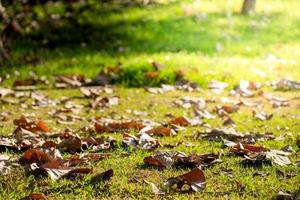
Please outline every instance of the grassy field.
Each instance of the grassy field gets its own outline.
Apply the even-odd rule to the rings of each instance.
[[[298,69],[300,34],[299,15],[300,3],[296,0],[266,0],[257,2],[257,12],[251,16],[243,16],[239,14],[242,0],[233,0],[220,3],[216,0],[204,1],[173,1],[163,4],[156,4],[143,7],[137,6],[122,7],[116,6],[106,6],[90,0],[91,8],[77,15],[79,25],[73,26],[52,22],[53,29],[49,30],[49,23],[37,8],[37,17],[42,22],[39,29],[26,32],[22,38],[13,42],[13,55],[10,63],[2,64],[0,71],[1,75],[18,69],[24,77],[31,69],[39,74],[51,75],[65,73],[81,73],[84,68],[84,74],[91,77],[107,66],[115,65],[121,61],[126,72],[119,82],[124,85],[137,86],[151,84],[144,80],[142,71],[152,71],[151,66],[148,62],[155,61],[165,65],[159,77],[163,77],[170,83],[174,82],[174,70],[183,69],[186,73],[188,78],[199,83],[204,86],[212,79],[222,80],[233,85],[239,82],[241,78],[252,80],[270,80],[285,77],[299,80],[300,74]],[[48,10],[49,14],[63,14],[65,7],[58,2]],[[48,41],[48,45],[41,45],[41,41]],[[34,66],[28,63],[34,62]]]
[[[91,78],[107,66],[113,66],[120,62],[124,72],[117,81],[114,94],[120,96],[120,104],[106,109],[94,109],[84,107],[78,115],[87,118],[72,125],[60,125],[48,113],[54,107],[44,107],[36,109],[21,108],[19,104],[0,103],[0,113],[11,112],[8,121],[0,123],[0,135],[4,137],[13,132],[15,128],[13,121],[23,114],[30,114],[37,118],[42,118],[53,132],[69,127],[75,130],[92,123],[88,120],[95,116],[112,117],[124,116],[130,119],[148,119],[158,122],[166,122],[170,120],[165,114],[171,113],[176,116],[186,116],[193,117],[193,110],[175,107],[173,102],[185,96],[202,97],[206,99],[216,99],[215,103],[208,103],[208,110],[212,111],[215,106],[225,104],[220,101],[220,97],[228,97],[228,89],[217,95],[206,89],[207,84],[213,79],[229,83],[229,90],[243,79],[265,83],[269,81],[284,78],[300,80],[300,0],[257,0],[257,13],[249,16],[240,16],[241,0],[222,1],[218,0],[203,0],[199,1],[183,0],[176,0],[154,5],[120,7],[116,5],[112,7],[99,4],[95,1],[89,1],[92,7],[80,14],[80,25],[76,28],[58,24],[51,32],[42,24],[39,30],[30,31],[12,43],[12,57],[9,62],[1,63],[0,77],[10,73],[12,77],[0,85],[9,87],[14,80],[27,77],[30,71],[49,77],[60,74],[83,74]],[[117,139],[117,149],[105,151],[111,153],[113,157],[97,162],[91,166],[94,172],[100,172],[111,168],[115,171],[112,179],[107,182],[95,185],[89,183],[90,175],[69,180],[65,179],[54,181],[49,178],[39,179],[27,175],[21,166],[8,175],[0,175],[0,199],[19,199],[33,192],[43,192],[50,199],[151,199],[156,198],[145,180],[155,183],[159,188],[163,188],[168,193],[161,199],[273,199],[279,191],[295,193],[300,191],[300,169],[297,165],[281,166],[244,167],[240,157],[220,155],[223,162],[205,169],[206,187],[202,193],[181,192],[165,188],[164,184],[167,179],[185,173],[188,169],[168,168],[162,171],[143,165],[143,158],[154,153],[121,146],[122,133],[103,133],[96,136],[111,136]],[[291,137],[285,137],[282,141],[272,140],[257,143],[271,149],[279,149],[290,144],[296,152],[288,158],[294,163],[300,159],[299,148],[295,142],[300,126],[299,91],[278,91],[266,85],[262,90],[278,96],[290,99],[295,98],[289,107],[273,108],[260,96],[252,98],[253,102],[258,100],[263,102],[263,110],[275,116],[269,121],[260,121],[253,118],[251,108],[243,107],[236,113],[230,115],[236,124],[236,129],[243,132],[264,133],[271,132],[277,137],[286,133],[291,133]],[[201,138],[195,140],[191,137],[199,131],[204,131],[206,127],[187,127],[187,131],[179,132],[175,137],[158,137],[162,144],[175,144],[181,141],[185,142],[173,149],[187,153],[229,152],[229,148],[224,148],[222,142],[211,142]],[[183,70],[187,79],[197,82],[203,89],[199,92],[174,91],[161,94],[151,94],[140,88],[131,88],[126,86],[158,85],[162,82],[174,84],[176,70]],[[53,99],[82,96],[78,89],[49,89],[40,92]],[[144,79],[144,73],[152,70],[151,61],[160,62],[163,66],[157,81]],[[60,14],[64,13],[65,6],[58,2],[49,12]],[[220,118],[205,120],[212,128],[223,126]],[[148,116],[136,116],[129,113],[128,109],[147,112]],[[17,160],[23,153],[5,152]],[[86,105],[88,100],[75,98],[76,103]],[[296,175],[291,177],[278,175],[278,171]],[[50,42],[45,47],[39,43],[46,39]],[[131,153],[127,158],[120,155],[125,152]],[[38,14],[39,20],[44,21],[45,16]],[[265,177],[253,175],[257,172],[262,173]],[[81,136],[90,134],[84,132],[79,132]],[[229,169],[232,176],[225,174]],[[243,189],[236,184],[242,183]],[[19,71],[20,75],[16,75],[15,70]],[[36,13],[42,13],[37,8]],[[60,104],[57,108],[65,106]]]
[[[118,142],[117,148],[113,150],[103,151],[112,153],[112,157],[96,163],[92,166],[94,172],[100,172],[112,168],[115,174],[110,181],[95,185],[87,182],[92,175],[88,175],[83,178],[67,179],[55,181],[48,178],[36,179],[32,176],[26,176],[22,167],[5,176],[1,176],[0,199],[18,199],[32,192],[42,192],[52,199],[150,199],[154,198],[149,185],[144,180],[153,182],[159,187],[167,191],[167,195],[160,197],[166,199],[190,199],[194,198],[207,199],[273,199],[280,190],[293,193],[298,191],[300,183],[300,168],[294,165],[284,166],[276,166],[264,165],[260,167],[244,167],[240,157],[221,155],[222,162],[204,170],[207,182],[206,188],[202,193],[181,192],[168,189],[163,186],[167,179],[188,171],[187,169],[168,168],[162,171],[143,165],[143,158],[153,153],[121,146],[122,133],[111,134],[92,134],[99,136],[105,135],[114,137]],[[186,116],[193,117],[192,109],[177,108],[173,102],[183,96],[203,97],[207,99],[217,98],[217,102],[208,104],[208,110],[212,110],[216,104],[221,105],[219,97],[227,96],[227,92],[219,96],[207,91],[188,93],[179,91],[156,95],[147,93],[142,89],[133,89],[117,88],[114,94],[120,96],[121,105],[102,110],[93,110],[85,107],[78,116],[86,117],[86,120],[77,122],[73,125],[60,125],[47,113],[62,106],[34,109],[22,109],[17,105],[2,105],[1,112],[11,110],[12,114],[7,122],[3,122],[0,131],[3,136],[13,131],[15,127],[11,120],[19,117],[23,114],[29,114],[43,119],[53,132],[69,127],[76,130],[86,125],[92,125],[88,120],[92,117],[99,116],[111,118],[112,112],[116,118],[124,116],[130,119],[149,119],[159,122],[166,122],[171,120],[164,115],[170,112],[176,116]],[[299,105],[299,101],[294,101],[290,107],[274,109],[266,102],[263,103],[264,110],[269,113],[273,113],[274,117],[270,121],[262,122],[252,117],[251,108],[241,107],[240,112],[230,115],[236,124],[236,129],[243,132],[264,133],[271,132],[277,137],[286,133],[292,133],[292,137],[286,137],[281,141],[271,140],[257,143],[271,149],[279,149],[289,144],[298,152],[289,157],[293,163],[300,158],[299,149],[295,143],[296,133],[298,133],[300,110],[295,107]],[[204,131],[206,127],[188,127],[186,131],[180,132],[174,137],[157,137],[163,145],[176,143],[181,141],[185,143],[173,149],[187,153],[195,152],[200,154],[212,152],[216,153],[229,152],[229,148],[224,148],[222,142],[212,142],[199,138],[195,141],[191,136],[195,136],[198,131]],[[74,97],[83,96],[77,89],[44,91],[43,93],[53,99],[57,99],[63,96]],[[205,121],[213,127],[222,127],[222,119],[213,119]],[[293,92],[272,92],[273,95],[279,96],[292,97],[299,93]],[[128,109],[137,110],[147,112],[149,116],[137,116],[128,113]],[[278,175],[278,170],[288,174],[296,174],[291,177]],[[6,151],[16,159],[23,154]],[[87,100],[83,99],[79,100],[73,100],[78,104],[86,105]],[[123,152],[130,152],[130,157],[120,157]],[[263,173],[266,177],[254,176],[255,172]],[[79,135],[83,136],[91,134],[81,131]],[[235,181],[241,183],[244,189],[239,188]],[[252,102],[263,99],[259,98],[250,99]],[[152,109],[148,110],[149,104],[153,105]],[[231,178],[227,173],[230,169]],[[163,147],[159,149],[170,149]],[[133,130],[132,134],[137,134]]]

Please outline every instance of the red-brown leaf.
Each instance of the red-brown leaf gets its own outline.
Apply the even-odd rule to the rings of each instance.
[[[27,196],[21,199],[22,200],[47,200],[47,197],[42,193],[32,193]]]
[[[169,128],[161,126],[162,127],[159,127],[153,128],[145,132],[148,134],[151,135],[168,136],[172,136],[176,134],[175,131]]]
[[[49,162],[54,162],[55,160],[50,154],[43,151],[39,149],[28,149],[23,155],[20,160],[23,163],[28,164],[37,163],[38,165],[42,165]]]

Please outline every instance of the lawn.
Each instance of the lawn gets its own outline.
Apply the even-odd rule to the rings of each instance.
[[[96,134],[78,130],[87,125],[94,125],[90,120],[94,117],[102,117],[118,119],[122,117],[126,119],[148,119],[158,122],[168,122],[171,118],[165,117],[167,113],[177,116],[184,116],[193,117],[193,110],[175,107],[174,102],[184,96],[202,97],[208,100],[217,99],[216,103],[209,103],[207,109],[211,111],[217,105],[223,105],[220,101],[220,97],[227,96],[227,92],[219,95],[206,91],[188,93],[180,91],[169,92],[164,94],[151,94],[141,89],[116,88],[114,94],[120,96],[120,105],[104,109],[96,109],[92,110],[88,107],[84,107],[78,116],[84,117],[84,120],[67,125],[57,123],[58,120],[49,115],[50,111],[64,107],[64,104],[54,107],[41,107],[35,110],[30,107],[30,99],[27,103],[30,108],[24,109],[17,105],[2,105],[1,112],[10,111],[9,119],[2,123],[1,135],[5,136],[16,128],[11,121],[18,118],[22,115],[43,119],[52,132],[61,131],[68,127],[72,129],[81,136],[113,136],[117,141],[117,146],[114,150],[99,151],[113,154],[110,158],[97,162],[92,165],[94,173],[110,169],[114,169],[114,176],[107,182],[94,185],[88,182],[92,175],[71,179],[53,180],[49,178],[37,179],[32,175],[25,175],[23,167],[16,168],[10,174],[1,176],[1,199],[17,199],[32,192],[42,192],[52,199],[143,199],[154,198],[150,186],[143,181],[151,181],[168,192],[161,198],[189,199],[197,197],[203,199],[221,199],[225,198],[234,199],[269,199],[276,196],[279,191],[296,192],[299,188],[300,181],[299,172],[299,167],[293,165],[285,166],[271,166],[267,164],[260,166],[244,166],[240,157],[226,155],[231,149],[223,147],[223,142],[209,141],[203,138],[193,139],[198,131],[204,131],[208,127],[187,127],[187,131],[180,131],[175,137],[157,137],[163,145],[174,144],[182,141],[183,144],[171,148],[188,154],[192,152],[199,154],[224,152],[220,157],[223,162],[204,169],[206,180],[206,188],[202,193],[184,192],[164,188],[164,184],[167,179],[188,171],[187,169],[168,168],[162,171],[145,165],[143,161],[144,157],[152,155],[153,151],[138,150],[122,145],[122,133],[104,133]],[[283,140],[269,140],[256,143],[271,149],[279,149],[289,144],[298,152],[289,157],[293,163],[299,159],[299,149],[294,142],[298,131],[300,110],[295,107],[300,105],[295,100],[290,107],[286,107],[274,109],[260,97],[250,99],[251,103],[259,100],[263,101],[263,110],[275,115],[270,121],[263,122],[252,117],[251,108],[243,107],[236,113],[230,115],[236,124],[236,129],[240,131],[264,134],[268,132],[277,137],[283,134],[291,133],[291,136],[285,136]],[[52,99],[58,99],[64,96],[71,97],[76,104],[87,105],[88,100],[75,98],[83,96],[77,88],[67,90],[49,90],[41,92]],[[222,119],[203,120],[213,128],[222,126]],[[289,97],[293,97],[299,93],[293,92],[276,92],[272,91],[272,95]],[[128,112],[136,110],[146,112],[148,116],[137,116]],[[15,159],[21,157],[22,153],[14,153],[10,151],[5,151]],[[127,158],[121,156],[124,152],[131,153]],[[262,177],[253,175],[258,172],[266,175]],[[243,188],[237,187],[236,182],[242,184]],[[158,149],[171,149],[166,146]],[[64,157],[71,156],[65,152]],[[130,132],[136,135],[136,130]],[[281,176],[279,170],[285,174]],[[60,115],[73,115],[68,113]],[[291,178],[288,174],[294,174]],[[229,170],[230,175],[226,174]],[[148,108],[151,103],[151,109]]]
[[[47,29],[47,24],[41,23],[40,29],[27,31],[18,40],[12,41],[12,49],[11,60],[1,64],[0,77],[10,77],[1,82],[0,88],[7,87],[14,89],[15,95],[6,97],[0,96],[0,112],[2,119],[0,126],[0,137],[9,137],[17,127],[13,121],[24,115],[33,119],[42,119],[49,128],[51,133],[56,133],[69,128],[81,137],[94,136],[112,136],[116,141],[114,148],[96,152],[112,154],[109,158],[82,165],[93,169],[91,174],[53,180],[49,177],[37,178],[30,173],[25,165],[16,165],[24,152],[5,149],[1,154],[7,154],[15,165],[9,173],[0,175],[0,199],[19,199],[31,193],[43,193],[50,199],[224,199],[275,199],[279,191],[295,195],[300,191],[300,150],[298,137],[300,124],[300,111],[299,90],[281,90],[270,86],[270,82],[284,78],[300,81],[300,2],[296,0],[258,0],[256,13],[249,16],[239,15],[242,1],[238,0],[225,1],[211,0],[192,1],[188,0],[174,0],[143,6],[130,6],[124,7],[99,4],[95,1],[88,1],[90,8],[78,14],[79,22],[77,28],[54,22],[54,29]],[[196,126],[188,125],[174,136],[152,136],[160,141],[162,146],[152,151],[148,151],[127,146],[122,142],[123,134],[119,132],[109,133],[90,132],[81,128],[93,125],[100,118],[138,120],[148,120],[164,124],[176,117],[196,118],[193,107],[183,108],[173,103],[184,97],[194,97],[206,99],[205,109],[217,117],[213,119],[200,119],[206,123]],[[34,99],[29,90],[21,91],[11,85],[16,81],[28,78],[31,70],[39,76],[44,76],[53,83],[53,77],[62,74],[82,74],[91,79],[101,71],[120,64],[121,70],[113,86],[113,93],[99,92],[100,97],[120,96],[119,105],[91,108],[89,104],[96,99],[84,97],[79,88],[67,88],[61,89],[47,85],[38,85],[35,90],[57,104],[33,107]],[[225,145],[223,140],[211,141],[197,134],[206,130],[222,127],[231,127],[243,133],[260,134],[272,134],[276,139],[257,141],[255,145],[278,150],[290,144],[294,152],[288,157],[292,164],[284,166],[280,166],[266,162],[261,165],[244,165],[241,157],[232,154],[232,148]],[[198,154],[215,153],[223,161],[203,169],[206,181],[205,190],[198,192],[168,188],[164,184],[168,179],[191,171],[187,168],[168,167],[162,170],[146,165],[143,160],[147,156],[151,156],[156,150],[176,150],[189,154],[194,153]],[[200,89],[195,91],[176,90],[155,94],[145,90],[144,86],[159,87],[162,83],[174,85],[178,79],[178,74],[182,74],[183,78],[199,84]],[[263,86],[252,91],[253,97],[230,96],[229,92],[243,80],[262,82]],[[226,126],[223,123],[225,118],[215,112],[217,106],[239,104],[239,111],[228,114],[235,124]],[[65,108],[68,101],[73,102],[73,108],[78,108],[79,112],[68,111],[60,113],[60,117],[71,115],[70,123],[61,123],[57,117],[53,117],[53,112]],[[96,174],[112,168],[115,174],[109,180],[94,184],[89,180]],[[225,90],[218,94],[207,88],[212,79],[230,84]],[[288,99],[289,105],[276,107],[262,94]],[[62,2],[49,6],[48,12],[62,15],[66,9]],[[274,116],[269,120],[258,120],[253,115],[252,110],[258,112],[263,111]],[[148,182],[152,182],[167,194],[161,195],[154,195]],[[41,8],[37,7],[36,12],[40,22],[46,21]],[[162,68],[156,72],[150,63],[154,61],[161,64]],[[260,104],[253,106],[240,105],[240,100]],[[145,78],[145,74],[152,71],[158,74],[153,78]],[[70,153],[62,151],[63,158],[69,158]],[[133,129],[128,132],[136,136],[139,131]],[[48,42],[41,45],[45,38]]]
[[[174,83],[173,72],[183,68],[188,78],[204,86],[212,79],[228,82],[232,85],[237,84],[243,76],[244,79],[263,81],[286,77],[293,79],[299,79],[300,71],[296,70],[299,57],[299,44],[300,40],[299,15],[300,3],[296,0],[278,1],[271,0],[257,1],[257,14],[250,16],[243,16],[239,14],[242,1],[238,0],[227,1],[222,3],[204,0],[199,3],[192,1],[173,1],[168,3],[150,5],[143,7],[138,6],[120,7],[106,6],[93,1],[89,1],[92,7],[75,16],[80,19],[75,27],[53,22],[53,29],[47,29],[50,24],[44,22],[46,17],[37,11],[37,17],[41,22],[40,29],[28,31],[20,40],[13,41],[13,55],[10,63],[4,64],[0,70],[1,75],[18,69],[24,77],[31,70],[43,75],[49,75],[65,73],[81,73],[84,68],[86,76],[92,77],[105,67],[115,65],[120,62],[126,72],[119,80],[120,85],[139,86],[147,84],[158,84],[144,81],[142,71],[152,71],[149,62],[156,61],[164,65],[160,77],[164,77],[166,83]],[[60,14],[64,13],[64,6],[58,3],[51,7],[50,13]],[[48,41],[47,45],[41,45],[41,41]]]

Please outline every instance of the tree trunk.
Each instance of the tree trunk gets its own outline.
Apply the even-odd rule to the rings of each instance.
[[[242,14],[247,15],[255,11],[255,8],[256,0],[244,0],[243,6],[242,9]]]
[[[6,49],[4,44],[2,40],[2,38],[0,38],[0,62],[6,60],[10,59],[9,58],[9,53]]]
[[[0,61],[1,61],[5,60],[9,58],[9,54],[5,47],[5,37],[3,32],[5,31],[1,29],[0,30]],[[6,14],[5,9],[2,5],[0,0],[0,20],[2,21],[4,28],[5,28],[9,21],[8,15]]]

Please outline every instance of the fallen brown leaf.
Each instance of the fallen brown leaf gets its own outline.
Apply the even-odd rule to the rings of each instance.
[[[177,177],[168,179],[166,183],[166,186],[171,187],[174,185],[177,185],[177,188],[180,189],[186,184],[190,186],[192,190],[198,192],[202,191],[205,187],[205,179],[204,174],[201,169],[197,168],[196,168],[185,174],[181,175]]]
[[[21,200],[47,200],[46,194],[45,196],[43,193],[32,193],[27,196],[22,198]]]
[[[159,147],[160,146],[162,146],[158,140],[154,138],[145,133],[143,133],[137,137],[129,134],[123,134],[123,140],[121,141],[127,145],[135,148],[139,148],[145,150],[152,150]]]
[[[258,119],[262,121],[266,121],[272,119],[273,115],[274,114],[268,114],[262,111],[262,112],[257,113],[257,112],[253,110],[252,112],[254,117],[254,118]]]
[[[114,174],[114,171],[111,169],[108,170],[95,175],[91,178],[90,182],[93,184],[109,180]]]
[[[176,135],[176,132],[172,129],[165,127],[161,126],[161,127],[152,128],[152,129],[146,131],[147,134],[152,135],[167,136],[172,136]]]
[[[95,131],[100,133],[107,132],[125,132],[131,130],[129,129],[140,130],[145,127],[144,126],[143,124],[135,121],[127,121],[123,122],[117,122],[98,124],[100,123],[95,123]]]

